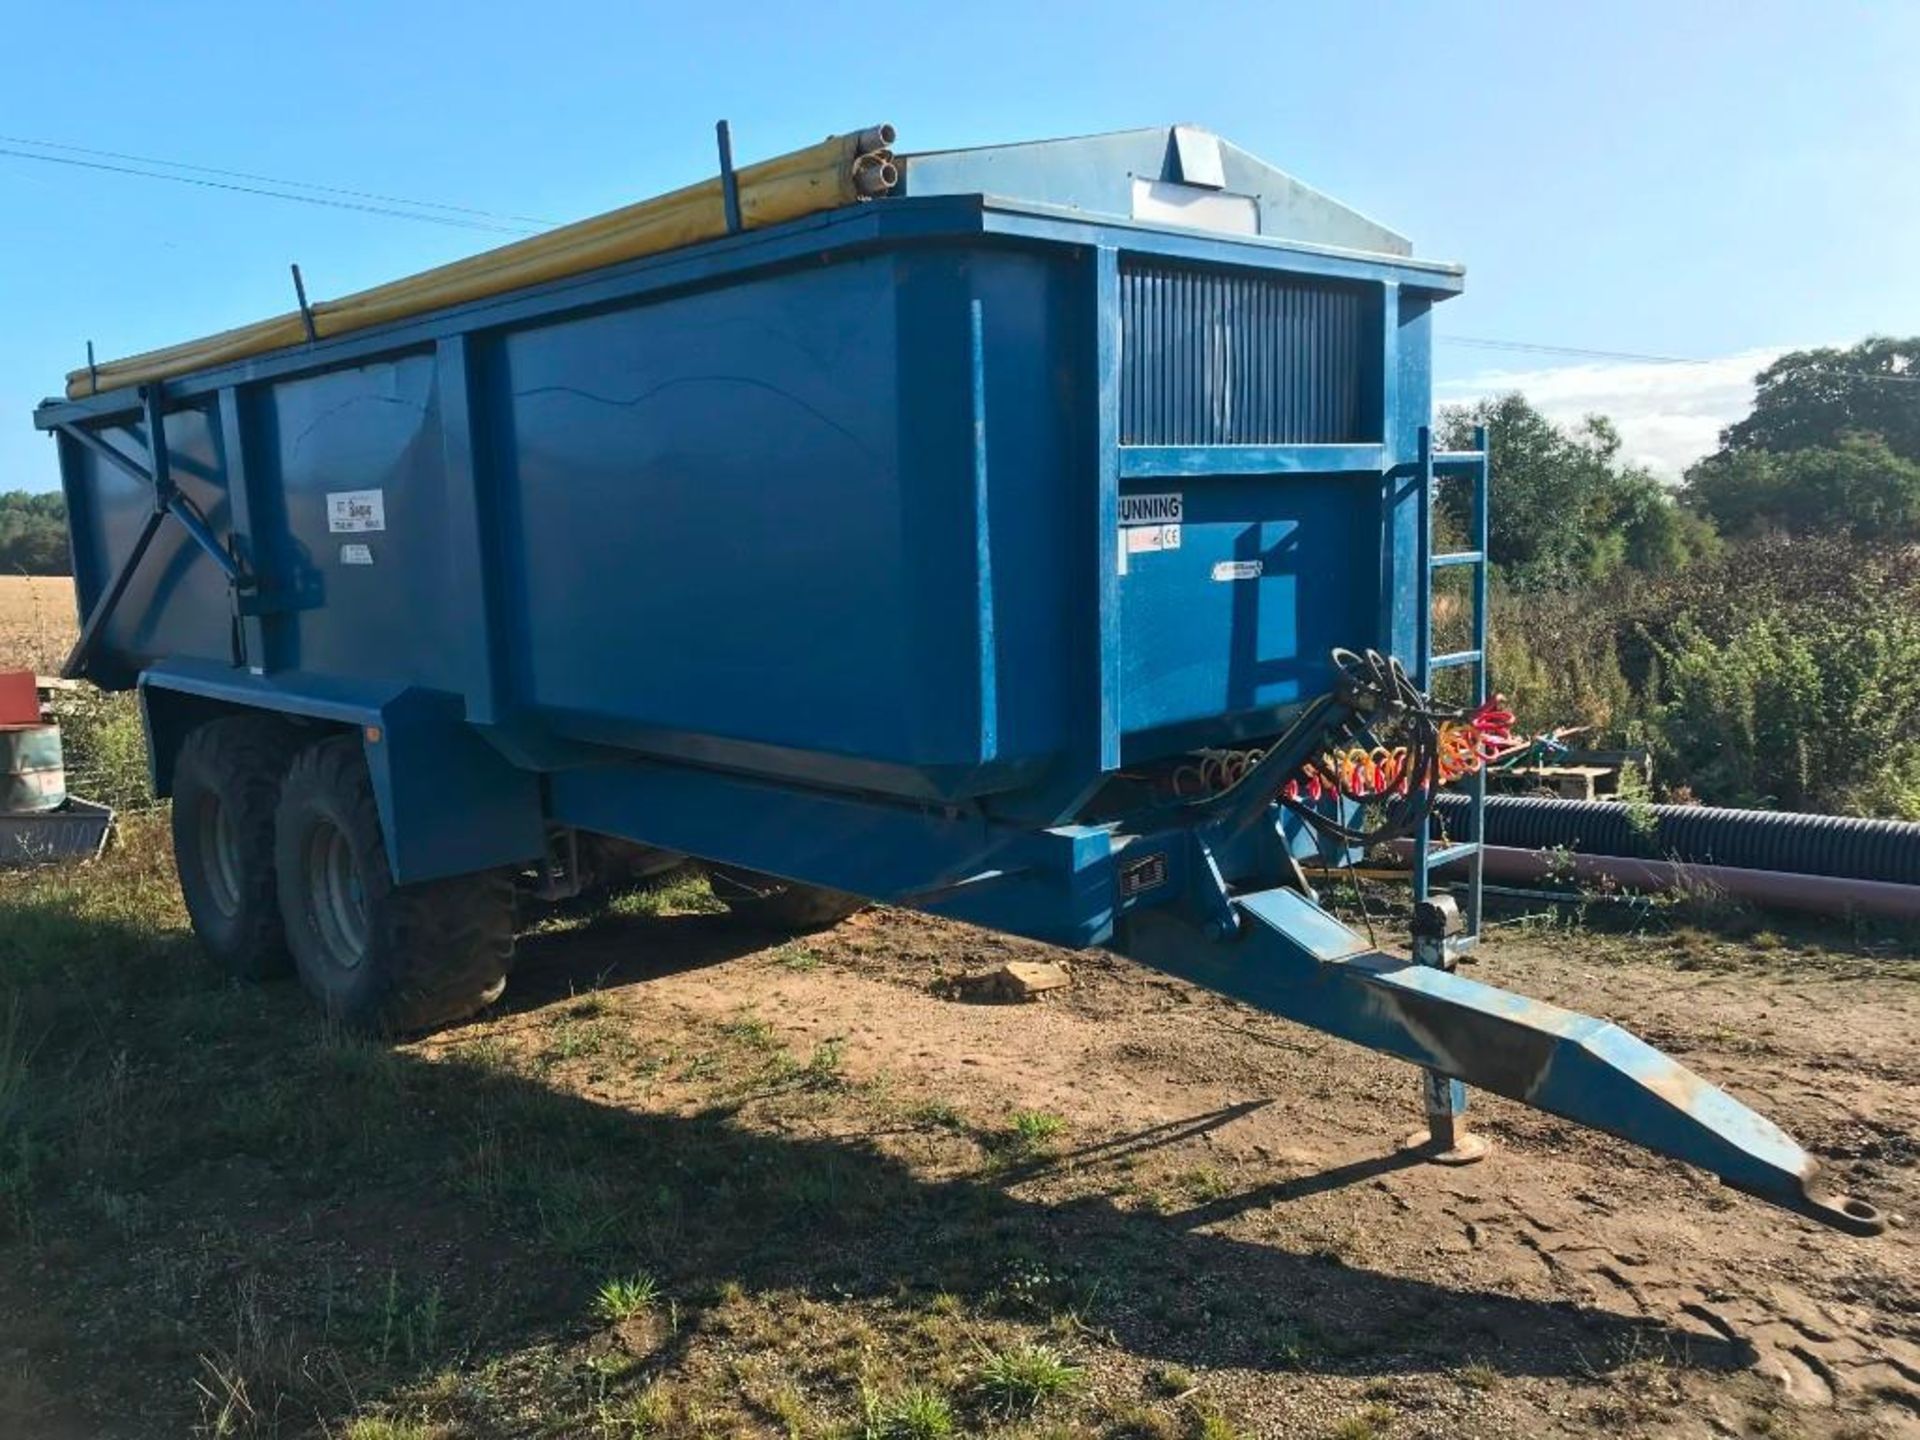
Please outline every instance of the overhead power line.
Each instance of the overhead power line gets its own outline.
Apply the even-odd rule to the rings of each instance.
[[[1716,362],[1708,358],[1664,356],[1632,352],[1622,352],[1475,337],[1441,335],[1435,337],[1438,343],[1501,351],[1563,355],[1585,358],[1672,365],[1704,365]],[[1872,374],[1860,373],[1844,377],[1849,381],[1871,383],[1920,384],[1920,375]]]
[[[109,173],[134,176],[232,192],[491,233],[529,235],[539,232],[534,228],[453,214],[438,214],[386,204],[379,204],[269,188],[79,158],[74,156],[46,154],[0,145],[0,155]]]
[[[1603,350],[1525,342],[1462,336],[1441,335],[1436,337],[1439,343],[1502,351],[1556,354],[1588,358],[1679,365],[1696,365],[1713,363],[1706,359]]]
[[[0,144],[25,146],[216,176],[420,209],[445,211],[499,222],[522,223],[539,227],[551,227],[561,223],[540,217],[494,212],[464,205],[422,200],[296,180],[249,172],[24,137],[0,135]]]

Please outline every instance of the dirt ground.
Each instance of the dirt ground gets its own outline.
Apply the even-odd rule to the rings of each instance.
[[[843,1036],[848,1074],[981,1115],[1039,1109],[1065,1117],[1061,1152],[1006,1178],[1010,1194],[1049,1208],[1151,1217],[1169,1250],[1191,1254],[1201,1288],[1255,1307],[1282,1297],[1333,1342],[1336,1364],[1277,1368],[1236,1333],[1231,1305],[1187,1353],[1215,1395],[1261,1434],[1301,1434],[1335,1422],[1353,1398],[1383,1394],[1425,1434],[1530,1434],[1640,1428],[1667,1434],[1920,1434],[1920,1252],[1904,1225],[1872,1241],[1833,1234],[1726,1191],[1700,1174],[1500,1099],[1480,1101],[1474,1123],[1498,1143],[1489,1162],[1461,1170],[1406,1163],[1392,1143],[1417,1117],[1410,1069],[1100,955],[1073,958],[1075,988],[1033,1006],[977,1006],[941,998],[940,981],[1039,948],[901,912],[875,911],[810,944],[821,964],[802,972],[753,956],[617,984],[620,1008],[715,1022],[750,1011],[798,1048]],[[1787,1125],[1852,1187],[1901,1217],[1920,1213],[1920,992],[1909,976],[1790,950],[1718,945],[1695,934],[1681,945],[1561,934],[1494,944],[1476,973],[1546,999],[1616,1018]],[[630,962],[621,942],[584,935],[574,943],[621,970]],[[1098,1253],[1100,1226],[1067,1226],[1062,1246]],[[1462,1387],[1445,1374],[1478,1362],[1500,1378]],[[1147,1294],[1114,1293],[1107,1302],[1123,1313],[1153,1303]]]
[[[1481,977],[1622,1021],[1778,1120],[1901,1224],[1871,1240],[1824,1231],[1623,1144],[1496,1099],[1477,1102],[1474,1123],[1497,1142],[1488,1162],[1461,1170],[1409,1163],[1394,1143],[1418,1118],[1412,1070],[1099,954],[1072,956],[1073,988],[1031,1005],[969,1003],[945,982],[1037,947],[904,912],[874,910],[799,941],[661,903],[535,930],[496,1013],[405,1045],[371,1047],[314,1029],[292,985],[240,989],[207,972],[163,897],[170,880],[151,831],[105,873],[14,898],[37,929],[0,942],[0,963],[53,954],[69,979],[103,965],[100,995],[35,1038],[51,1126],[29,1216],[0,1250],[0,1432],[8,1435],[339,1434],[358,1440],[466,1435],[1179,1436],[1920,1436],[1920,1262],[1906,1217],[1920,1213],[1920,990],[1911,953],[1856,940],[1509,927],[1486,948]],[[1073,1383],[1013,1414],[978,1402],[982,1356],[1036,1343],[1074,1366]],[[638,1266],[665,1297],[643,1322],[595,1320],[595,1285]],[[958,1428],[902,1423],[885,1398],[952,1395]]]

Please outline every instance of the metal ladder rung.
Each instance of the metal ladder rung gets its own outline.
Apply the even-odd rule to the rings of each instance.
[[[1437,850],[1429,850],[1425,859],[1426,866],[1429,870],[1438,869],[1455,861],[1468,858],[1482,849],[1480,842],[1462,842],[1443,847]]]
[[[1420,569],[1420,608],[1416,622],[1416,671],[1423,689],[1431,689],[1440,672],[1468,667],[1472,704],[1488,698],[1487,589],[1490,577],[1488,513],[1489,449],[1485,427],[1477,427],[1469,450],[1435,450],[1430,428],[1421,428],[1419,461],[1424,484],[1419,525]],[[1479,840],[1450,844],[1436,843],[1430,815],[1419,824],[1414,837],[1413,878],[1415,899],[1426,900],[1440,867],[1472,860],[1467,879],[1466,932],[1442,941],[1447,955],[1460,955],[1473,946],[1481,930],[1481,860],[1485,852]],[[1453,568],[1467,571],[1472,598],[1470,648],[1434,655],[1433,575]],[[1463,480],[1471,488],[1471,533],[1461,537],[1467,548],[1435,554],[1434,512],[1440,479]],[[1484,838],[1485,771],[1475,775],[1469,792],[1473,802],[1473,823],[1466,833]],[[1435,1115],[1430,1087],[1429,1115]]]

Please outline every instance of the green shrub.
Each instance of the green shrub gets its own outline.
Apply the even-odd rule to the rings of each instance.
[[[1657,726],[1663,769],[1682,777],[1701,795],[1723,803],[1817,810],[1859,808],[1920,817],[1914,793],[1920,770],[1920,620],[1909,614],[1860,615],[1843,624],[1831,615],[1765,611],[1721,643],[1684,619],[1660,651],[1665,670]]]
[[[1619,618],[1624,668],[1640,685],[1664,782],[1684,785],[1707,802],[1907,817],[1920,816],[1920,558],[1912,549],[1827,540],[1749,543],[1673,582],[1650,588]]]
[[[134,692],[107,693],[86,685],[63,694],[58,714],[68,789],[75,795],[111,806],[118,812],[129,813],[151,808],[155,804],[149,782],[147,756],[137,696]]]
[[[1572,743],[1594,745],[1638,740],[1643,706],[1622,670],[1618,650],[1621,609],[1604,596],[1588,593],[1520,595],[1502,588],[1494,592],[1489,624],[1490,678],[1515,711],[1519,731],[1538,733],[1558,726],[1587,727],[1590,732]]]
[[[1920,817],[1920,551],[1831,539],[1750,541],[1692,565],[1684,576],[1634,577],[1565,594],[1495,590],[1490,641],[1492,682],[1511,701],[1522,733],[1569,725],[1590,727],[1576,745],[1648,744],[1655,752],[1658,783],[1712,804],[1772,806],[1893,817]]]

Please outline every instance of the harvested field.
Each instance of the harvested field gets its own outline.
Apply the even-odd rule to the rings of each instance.
[[[43,674],[56,672],[76,633],[73,584],[67,577],[0,575],[0,669],[31,669]]]

